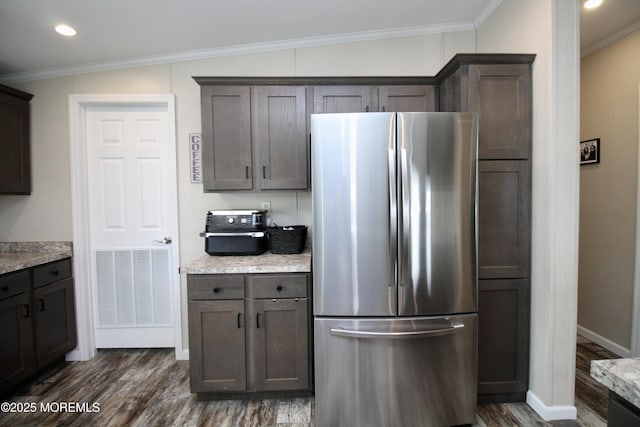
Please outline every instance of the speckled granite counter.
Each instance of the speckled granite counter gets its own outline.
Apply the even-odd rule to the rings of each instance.
[[[4,274],[70,257],[72,256],[72,242],[0,242],[0,274]]]
[[[605,386],[610,390],[640,409],[640,358],[629,358],[624,359],[595,360],[591,362],[590,375],[597,381]]]
[[[291,254],[285,255],[273,254],[269,251],[261,255],[253,256],[213,256],[205,255],[187,264],[180,267],[180,274],[234,274],[273,273],[311,272],[311,250],[306,250],[300,254]]]

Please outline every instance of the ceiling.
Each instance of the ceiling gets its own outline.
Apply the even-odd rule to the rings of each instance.
[[[333,43],[337,41],[365,39],[475,29],[504,0],[322,0],[236,0],[232,1],[204,0],[0,0],[0,80],[10,80],[69,74],[75,72],[202,58],[234,52],[274,49],[280,46],[302,46]],[[640,28],[640,8],[637,0],[606,0],[599,10],[581,13],[581,46],[583,50],[594,47],[623,30]],[[75,26],[79,34],[73,38],[65,38],[54,33],[52,27],[62,22]]]

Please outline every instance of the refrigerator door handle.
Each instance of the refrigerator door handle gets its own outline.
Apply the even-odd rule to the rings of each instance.
[[[404,138],[404,133],[399,135],[398,144],[399,150],[400,192],[400,199],[403,204],[401,208],[400,225],[400,234],[399,257],[400,261],[399,270],[399,278],[400,296],[399,307],[404,305],[403,287],[408,286],[412,286],[411,279],[409,272],[410,265],[409,252],[409,248],[411,228],[411,178],[409,175],[409,156],[407,142]],[[404,119],[401,114],[400,119]]]
[[[389,287],[396,287],[398,276],[398,255],[397,251],[398,233],[397,196],[396,155],[395,141],[391,140],[389,144],[388,153],[388,170],[389,192],[389,223],[390,228],[389,245],[389,250],[391,266],[388,279]]]
[[[434,329],[411,331],[393,332],[354,330],[339,328],[330,328],[330,334],[334,336],[340,336],[354,338],[377,339],[399,339],[422,338],[448,335],[461,332],[464,328],[464,324],[460,323],[451,323],[449,327]]]

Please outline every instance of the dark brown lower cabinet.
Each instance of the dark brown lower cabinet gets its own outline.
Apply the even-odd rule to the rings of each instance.
[[[529,350],[530,287],[528,279],[502,279],[498,280],[479,280],[478,339],[478,402],[496,402],[523,401],[528,388]]]
[[[192,392],[233,392],[244,391],[246,387],[246,373],[244,300],[214,300],[212,301],[189,301],[188,313],[189,318],[190,374],[191,388]]]
[[[2,343],[0,347],[0,392],[3,392],[17,384],[23,379],[36,371],[35,351],[33,337],[33,326],[31,304],[30,276],[28,269],[18,272],[5,275],[0,277],[0,339]]]
[[[76,346],[76,332],[73,283],[71,275],[71,258],[50,263],[0,276],[0,363],[0,395],[15,386],[38,371],[64,359],[65,354]]]
[[[311,389],[309,284],[311,275],[305,273],[286,274],[226,275],[189,275],[187,281],[188,293],[189,339],[191,391],[198,394],[198,398],[250,397],[259,393],[277,393],[308,394]]]
[[[607,426],[612,427],[640,427],[640,410],[631,403],[614,392],[609,390]]]
[[[39,366],[45,366],[59,359],[76,346],[75,312],[74,305],[73,279],[71,277],[37,288],[33,290],[36,353]]]
[[[250,345],[253,351],[254,381],[255,390],[304,390],[309,388],[309,362],[308,343],[309,317],[307,297],[302,299],[258,300],[253,301],[256,325],[249,336]]]

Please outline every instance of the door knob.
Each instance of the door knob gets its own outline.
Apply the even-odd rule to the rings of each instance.
[[[172,239],[169,235],[169,237],[164,237],[163,240],[153,240],[153,243],[163,244],[167,245],[172,243]]]

